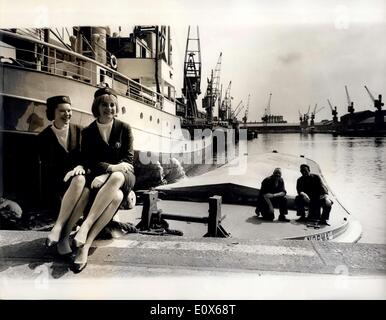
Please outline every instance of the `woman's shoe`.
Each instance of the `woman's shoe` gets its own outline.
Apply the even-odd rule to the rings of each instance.
[[[87,264],[87,262],[83,263],[75,263],[75,261],[72,265],[71,271],[72,270],[75,274],[79,273],[86,268]]]
[[[75,248],[82,248],[85,244],[84,242],[78,241],[75,237],[73,240],[73,246],[75,246]]]
[[[51,240],[48,238],[46,238],[45,244],[46,248],[52,248],[56,245],[57,245],[58,242],[53,240]]]

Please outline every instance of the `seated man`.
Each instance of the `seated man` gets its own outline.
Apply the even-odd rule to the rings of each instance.
[[[295,203],[297,208],[297,215],[301,217],[297,221],[306,221],[305,212],[305,206],[309,206],[309,214],[308,219],[316,220],[320,220],[320,224],[325,225],[329,225],[327,222],[331,210],[332,202],[328,196],[328,191],[326,187],[323,183],[319,175],[310,173],[310,167],[306,164],[302,164],[300,167],[300,171],[302,175],[297,181],[297,190],[298,194],[295,199]],[[320,208],[324,208],[321,217],[320,215]]]
[[[265,220],[274,221],[274,205],[279,207],[280,214],[278,220],[281,221],[286,222],[290,221],[284,216],[288,213],[287,205],[286,192],[280,168],[276,168],[271,176],[264,179],[262,183],[257,202],[256,213],[257,215],[262,214],[262,218]]]

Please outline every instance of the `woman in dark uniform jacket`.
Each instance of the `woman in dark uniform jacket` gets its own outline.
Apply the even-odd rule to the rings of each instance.
[[[42,194],[50,209],[54,211],[58,210],[60,205],[61,199],[67,187],[63,179],[68,172],[80,164],[80,149],[81,129],[77,126],[70,123],[71,115],[71,103],[69,97],[65,96],[56,96],[47,99],[47,106],[46,113],[48,120],[53,121],[52,124],[45,128],[37,137],[38,150],[41,166],[41,180]]]
[[[92,204],[87,216],[80,228],[74,239],[76,245],[79,249],[76,257],[74,261],[74,271],[79,272],[86,266],[88,253],[90,247],[94,239],[113,217],[118,209],[123,199],[126,198],[135,183],[135,179],[133,167],[133,160],[134,156],[133,147],[133,137],[131,129],[129,125],[120,121],[115,118],[118,112],[118,103],[116,94],[112,89],[106,88],[101,88],[96,91],[94,95],[94,101],[92,107],[92,113],[97,119],[83,130],[82,139],[82,153],[85,165],[90,169],[90,173],[87,177],[86,187],[90,188],[92,193],[96,193],[95,199]]]
[[[47,104],[46,113],[48,120],[53,120],[52,124],[47,127],[37,136],[38,150],[40,158],[42,171],[42,188],[46,199],[56,206],[51,209],[59,211],[58,218],[55,224],[47,238],[46,243],[48,247],[58,244],[58,252],[61,254],[66,254],[71,252],[68,241],[63,241],[59,243],[64,226],[74,212],[82,211],[87,201],[79,201],[84,190],[85,182],[85,171],[81,163],[80,147],[81,141],[81,128],[69,122],[72,115],[71,102],[69,96],[55,96],[47,99],[46,106]],[[77,205],[80,210],[76,210]]]

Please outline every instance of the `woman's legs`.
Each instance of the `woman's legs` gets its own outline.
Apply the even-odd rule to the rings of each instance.
[[[120,172],[113,172],[105,183],[98,192],[86,219],[82,224],[79,230],[74,239],[77,246],[81,246],[85,244],[90,230],[98,219],[113,200],[116,197],[117,193],[123,184],[125,179],[123,174]]]
[[[54,226],[51,231],[47,238],[47,244],[50,245],[57,243],[59,241],[62,229],[65,224],[69,218],[81,195],[85,185],[86,179],[85,181],[85,176],[81,175],[77,175],[72,178],[70,185],[63,197],[59,214]]]
[[[62,230],[60,239],[57,245],[57,249],[58,253],[62,255],[67,254],[72,252],[70,245],[69,237],[74,227],[84,213],[85,208],[88,202],[90,191],[88,188],[84,188],[79,200],[76,205],[70,217]]]
[[[111,201],[103,212],[99,217],[91,228],[89,232],[86,240],[84,246],[78,249],[78,252],[74,261],[74,264],[78,266],[79,272],[84,267],[87,262],[88,253],[91,246],[94,240],[101,231],[111,220],[117,211],[121,203],[123,198],[123,194],[121,190],[117,190],[114,195]]]

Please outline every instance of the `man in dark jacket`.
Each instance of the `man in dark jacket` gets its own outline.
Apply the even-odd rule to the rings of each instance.
[[[285,186],[282,177],[281,168],[276,168],[273,172],[273,174],[263,180],[259,194],[255,213],[258,215],[261,213],[264,220],[273,221],[274,219],[274,206],[279,208],[279,212],[280,212],[278,220],[283,222],[287,222],[289,221],[285,216],[288,212]]]
[[[320,220],[320,224],[325,225],[329,225],[327,222],[331,210],[332,202],[329,198],[327,188],[322,181],[319,175],[310,173],[310,167],[306,164],[302,164],[300,167],[300,171],[302,175],[297,181],[297,190],[298,194],[295,199],[295,203],[297,208],[297,215],[301,217],[297,221],[306,221],[305,212],[305,206],[309,206],[309,214],[308,219],[313,220]],[[324,209],[320,217],[320,208]]]

